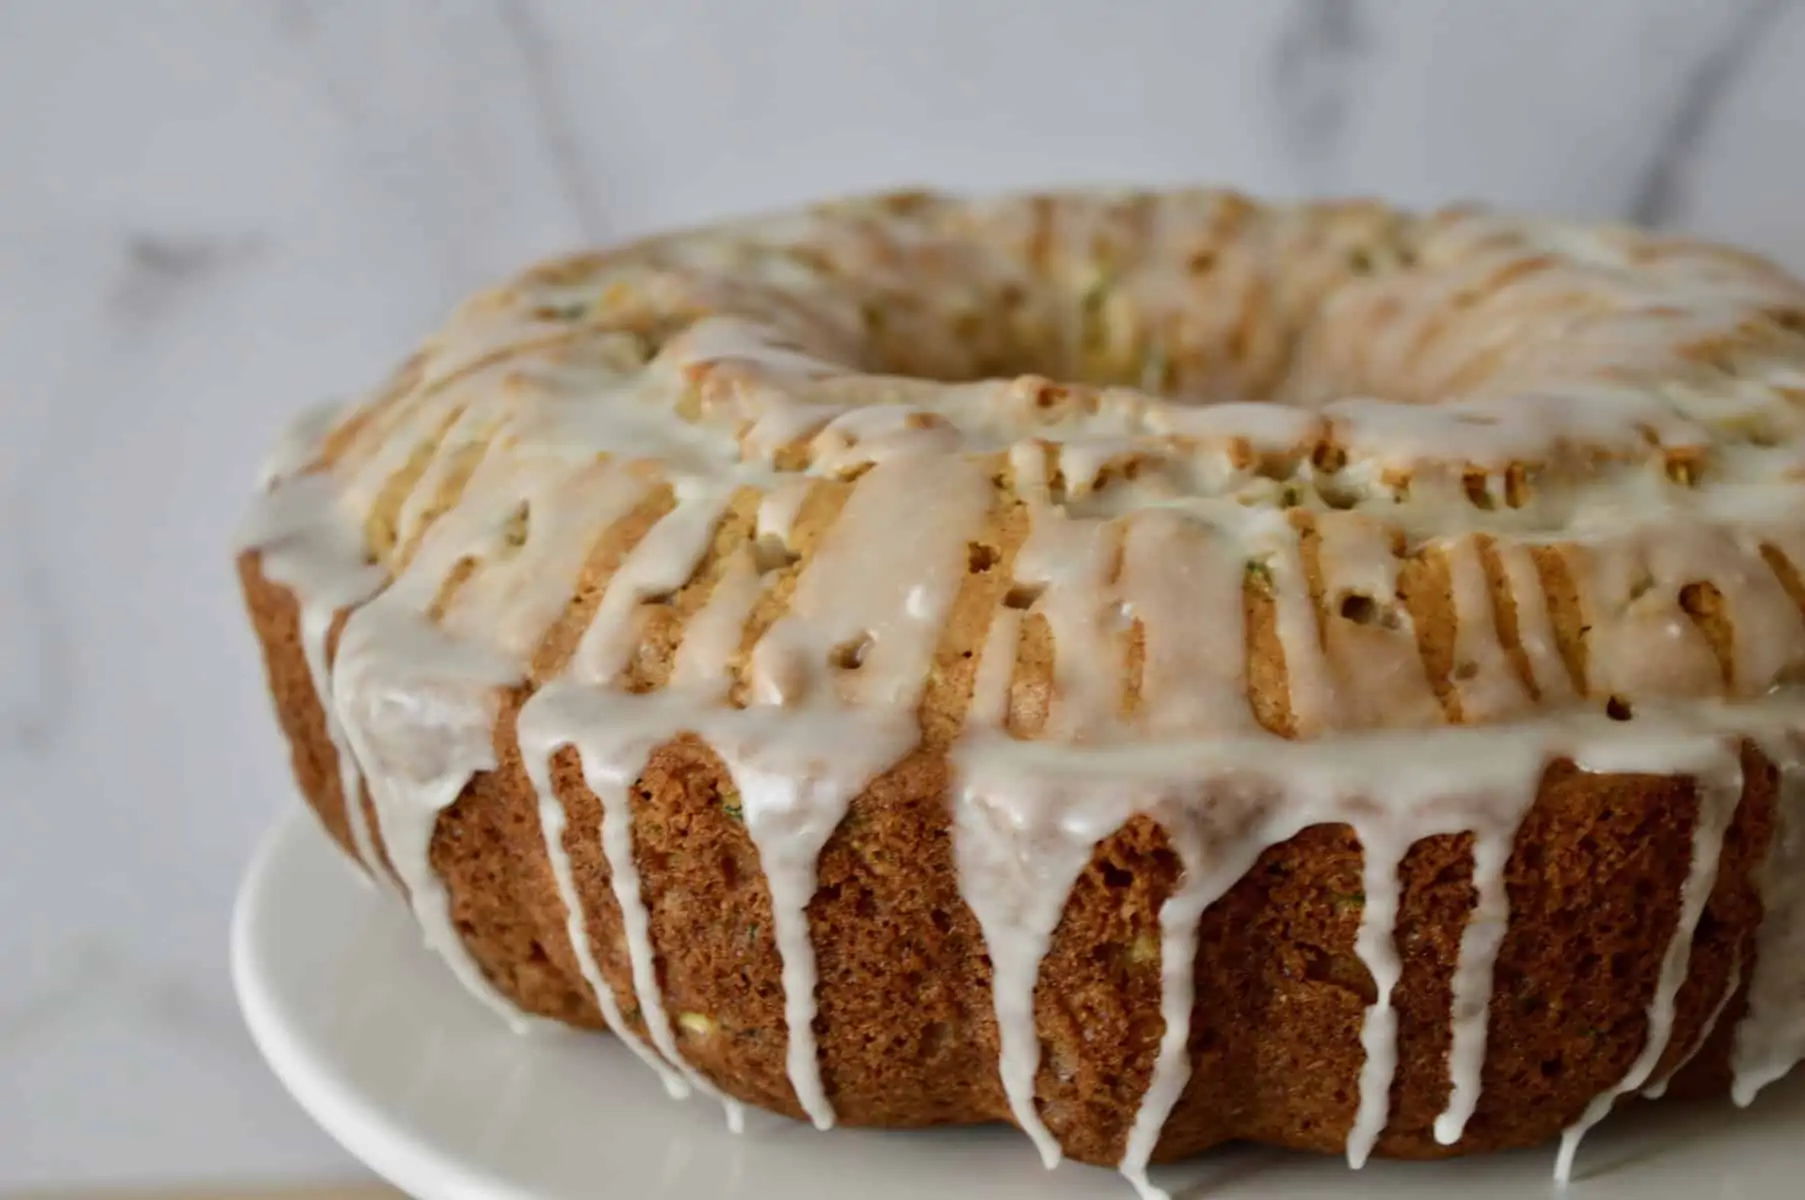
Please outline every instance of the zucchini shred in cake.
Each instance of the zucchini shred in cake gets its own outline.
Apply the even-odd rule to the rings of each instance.
[[[267,467],[237,561],[300,784],[330,834],[376,878],[400,885],[431,944],[471,990],[506,1014],[611,1029],[678,1094],[693,1090],[832,1126],[1014,1122],[1043,1154],[1117,1166],[1148,1195],[1147,1166],[1232,1140],[1418,1159],[1561,1140],[1561,1178],[1584,1132],[1633,1093],[1754,1094],[1805,1057],[1805,287],[1752,255],[1655,234],[1455,211],[1417,217],[1366,201],[1268,207],[1222,191],[959,198],[894,194],[663,237],[547,265],[469,302],[371,398],[299,421]]]

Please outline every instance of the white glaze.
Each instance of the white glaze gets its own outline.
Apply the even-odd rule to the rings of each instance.
[[[364,781],[331,698],[331,674],[327,651],[331,628],[341,610],[366,602],[386,583],[387,573],[376,563],[366,561],[360,537],[333,514],[330,481],[317,475],[294,474],[306,465],[291,448],[279,453],[267,467],[265,488],[240,531],[239,544],[260,550],[260,570],[266,579],[288,588],[298,599],[301,646],[336,761],[341,797],[357,860],[373,878],[380,878],[379,860],[362,802]],[[301,422],[303,429],[311,428],[311,415]]]
[[[1509,902],[1503,875],[1511,852],[1511,832],[1501,829],[1474,833],[1472,879],[1477,899],[1463,933],[1456,970],[1451,985],[1449,1072],[1451,1086],[1447,1108],[1436,1119],[1434,1130],[1437,1140],[1446,1146],[1458,1143],[1477,1105],[1480,1094],[1493,983],[1493,966],[1508,926]]]
[[[602,806],[601,842],[627,945],[635,996],[657,1052],[692,1087],[722,1100],[730,1127],[743,1125],[743,1107],[691,1068],[679,1051],[663,999],[634,849],[629,792],[660,738],[648,731],[609,738],[607,721],[591,722],[572,689],[609,683],[624,669],[630,652],[633,610],[645,598],[678,589],[693,572],[725,507],[721,493],[702,491],[683,501],[641,539],[618,569],[567,669],[567,679],[540,689],[521,710],[520,723],[533,734],[521,733],[522,753],[532,765],[542,813],[555,808],[557,816],[545,827],[549,847],[554,824],[561,832],[565,817],[549,782],[549,758],[565,745],[577,746],[585,783]],[[573,920],[580,920],[581,904],[573,890],[563,897]],[[567,876],[570,868],[560,840],[552,854]],[[619,513],[641,493],[630,489],[617,504]],[[697,703],[711,703],[717,697],[699,693]],[[573,529],[584,533],[595,526],[577,525]]]
[[[549,745],[550,737],[537,729],[523,709],[517,728],[524,764],[540,798],[539,813],[546,849],[566,918],[566,931],[582,976],[595,999],[609,1030],[655,1072],[672,1099],[685,1099],[691,1090],[684,1077],[628,1027],[613,991],[606,980],[595,957],[586,917],[563,840],[567,827],[567,813],[554,792],[549,764],[558,747]]]
[[[963,894],[981,928],[992,965],[992,982],[1000,1048],[999,1072],[1016,1123],[1031,1138],[1046,1168],[1057,1166],[1063,1152],[1041,1119],[1033,1097],[1041,1056],[1034,1015],[1034,994],[1041,964],[1073,883],[1089,860],[1093,846],[1116,829],[1126,814],[1114,799],[1081,808],[1089,797],[1082,788],[1061,793],[1054,782],[1036,796],[1049,795],[1055,804],[1011,803],[1020,781],[999,777],[994,791],[983,765],[986,757],[1007,761],[1010,742],[993,734],[987,739],[970,738],[961,747],[969,757],[961,766],[962,783],[953,809],[956,858]]]
[[[1231,781],[1199,803],[1169,803],[1149,809],[1167,831],[1184,872],[1180,886],[1160,909],[1161,1016],[1165,1025],[1153,1073],[1130,1132],[1120,1168],[1144,1200],[1164,1200],[1165,1194],[1150,1183],[1146,1171],[1164,1125],[1191,1074],[1188,1048],[1194,993],[1194,968],[1198,924],[1204,912],[1251,868],[1267,840],[1276,840],[1284,827],[1276,822],[1275,791],[1256,783],[1237,786]],[[1249,836],[1258,827],[1264,837]]]
[[[1766,914],[1758,936],[1755,968],[1750,981],[1747,1014],[1737,1029],[1732,1059],[1734,1078],[1732,1095],[1739,1106],[1752,1103],[1759,1091],[1805,1059],[1805,768],[1800,761],[1797,732],[1781,746],[1765,748],[1783,767],[1776,807],[1776,829],[1758,878]]]
[[[1691,860],[1681,895],[1681,907],[1648,1010],[1645,1044],[1619,1084],[1594,1099],[1579,1119],[1563,1133],[1554,1177],[1560,1184],[1570,1180],[1576,1154],[1584,1134],[1606,1116],[1617,1099],[1644,1086],[1666,1050],[1672,1031],[1675,1001],[1685,980],[1693,935],[1716,878],[1723,837],[1741,797],[1742,779],[1735,743],[1723,742],[1705,746],[1705,756],[1690,762],[1680,759],[1695,781],[1697,812]],[[1608,752],[1601,751],[1578,765],[1598,770],[1622,770],[1632,764],[1638,767],[1648,759],[1635,757],[1611,761]]]
[[[1388,1121],[1391,1085],[1396,1065],[1397,1018],[1391,998],[1403,969],[1393,935],[1400,901],[1399,860],[1363,840],[1363,913],[1356,940],[1356,952],[1369,969],[1377,998],[1366,1010],[1360,1037],[1365,1056],[1359,1082],[1359,1105],[1347,1137],[1346,1152],[1350,1168],[1362,1167]]]
[[[585,700],[594,693],[559,683],[542,688],[522,710],[522,752],[529,759],[539,797],[547,842],[564,828],[565,812],[550,784],[549,759],[564,745],[576,746],[582,763],[585,783],[602,807],[601,844],[609,865],[612,891],[620,910],[631,967],[633,994],[656,1049],[647,1048],[629,1031],[623,1036],[646,1059],[660,1064],[667,1090],[678,1096],[693,1088],[722,1101],[730,1127],[743,1125],[743,1110],[739,1102],[722,1094],[681,1055],[663,1001],[649,929],[649,912],[643,900],[632,844],[632,822],[628,794],[651,751],[663,738],[629,719],[616,720],[611,712],[594,710]],[[599,999],[606,994],[615,1012],[608,1024],[620,1034],[624,1029],[612,992],[590,960],[596,976],[587,980]],[[568,891],[560,884],[574,939],[584,918],[573,883]],[[568,879],[570,867],[560,840],[553,860]],[[580,931],[585,947],[589,942],[585,923]]]
[[[430,945],[472,993],[495,1009],[514,1027],[524,1029],[529,1022],[488,982],[453,923],[447,891],[430,861],[430,844],[439,814],[455,802],[474,776],[497,765],[490,737],[498,711],[497,690],[512,683],[515,675],[487,654],[476,652],[382,602],[393,593],[393,586],[351,616],[341,635],[333,697],[351,749],[364,772],[390,862]],[[422,676],[391,672],[397,651],[424,663],[459,665],[456,676]]]
[[[1727,1008],[1741,986],[1743,961],[1742,947],[1739,943],[1733,950],[1726,982],[1712,1008],[1697,1032],[1691,1044],[1666,1074],[1643,1088],[1642,1095],[1649,1099],[1659,1099],[1665,1095],[1673,1079],[1696,1058],[1708,1042]]]
[[[1789,375],[1724,401],[1711,381],[1691,381],[1677,339],[1716,337],[1738,327],[1744,305],[1800,303],[1792,285],[1705,257],[1642,262],[1615,239],[1483,218],[1444,221],[1418,249],[1443,275],[1368,282],[1334,297],[1288,388],[1317,411],[1240,403],[1190,407],[1121,388],[1047,416],[1045,381],[948,384],[864,376],[838,365],[857,348],[858,320],[806,260],[745,258],[715,234],[661,242],[649,275],[631,263],[602,269],[586,283],[535,284],[472,301],[366,426],[312,475],[333,420],[314,415],[279,450],[244,542],[295,597],[360,857],[374,860],[354,797],[366,775],[385,846],[428,939],[478,995],[503,1007],[468,956],[429,859],[438,816],[477,774],[499,766],[494,726],[505,688],[535,688],[519,713],[517,737],[583,979],[607,1021],[676,1091],[718,1092],[684,1060],[658,986],[658,962],[633,851],[631,791],[651,754],[694,732],[724,763],[766,880],[782,960],[789,1079],[801,1107],[819,1128],[832,1125],[812,1024],[817,984],[807,907],[816,890],[816,858],[858,794],[914,749],[937,642],[994,498],[983,454],[1002,451],[1030,535],[1013,561],[1028,611],[1001,609],[985,634],[952,795],[955,862],[994,965],[1000,1069],[1016,1121],[1050,1166],[1061,1152],[1035,1101],[1038,973],[1074,882],[1099,843],[1139,812],[1165,828],[1183,870],[1159,914],[1161,1013],[1166,1025],[1121,1170],[1148,1197],[1146,1165],[1192,1068],[1186,1054],[1197,922],[1265,849],[1313,823],[1352,826],[1362,848],[1365,893],[1356,947],[1379,998],[1367,1008],[1357,1108],[1346,1144],[1357,1167],[1378,1143],[1389,1117],[1401,967],[1394,938],[1400,863],[1414,841],[1471,832],[1476,903],[1452,978],[1449,1103],[1434,1133],[1458,1141],[1478,1102],[1492,970],[1507,925],[1503,872],[1545,766],[1563,756],[1591,770],[1690,774],[1701,780],[1698,827],[1678,925],[1649,1009],[1647,1046],[1565,1135],[1563,1179],[1582,1136],[1621,1094],[1646,1086],[1669,1034],[1736,785],[1735,738],[1752,736],[1784,772],[1778,833],[1760,877],[1768,914],[1736,1037],[1736,1097],[1743,1102],[1805,1055],[1805,825],[1796,753],[1805,707],[1787,683],[1805,666],[1805,626],[1750,530],[1799,561],[1786,517],[1805,499],[1792,465],[1736,445],[1723,449],[1745,470],[1683,490],[1665,480],[1657,452],[1714,448],[1734,421],[1780,422]],[[569,744],[603,809],[603,843],[640,1008],[654,1045],[628,1032],[599,968],[564,847],[566,815],[550,787],[550,755]],[[793,290],[762,313],[697,319],[641,366],[639,337],[569,333],[536,313],[549,299],[606,305],[608,269],[633,277],[652,315],[737,303],[741,281],[707,273],[766,262],[764,283]],[[637,695],[624,687],[648,606],[689,583],[736,488],[760,488],[753,542],[732,551],[686,626],[665,687]],[[1441,541],[1455,618],[1455,709],[1478,728],[1447,728],[1403,603],[1394,544],[1399,532],[1458,533]],[[1241,591],[1253,563],[1271,597],[1296,742],[1265,734],[1247,704]],[[656,521],[611,573],[561,675],[534,677],[549,633],[592,568],[597,536],[660,493],[676,506]],[[1526,352],[1495,378],[1429,408],[1323,391],[1338,371],[1390,363],[1405,387],[1432,392],[1468,375],[1506,328],[1560,352]],[[748,649],[741,632],[795,540],[819,477],[856,481],[788,598],[787,609]],[[1024,619],[1045,620],[1056,649],[1047,719],[1031,741],[1010,728],[1011,676]],[[1304,459],[1331,433],[1350,461],[1340,471],[1298,466],[1324,609],[1312,599],[1298,525],[1270,505],[1279,490],[1245,454]],[[1591,628],[1584,680],[1564,661],[1530,545],[1555,541]],[[1551,248],[1606,276],[1535,275],[1443,337],[1444,298]],[[1710,582],[1734,631],[1729,670],[1682,608],[1680,589]],[[1529,686],[1506,654],[1473,530],[1492,535]],[[383,569],[366,561],[365,527],[404,468],[415,473],[392,515],[398,548]],[[858,240],[830,218],[743,227],[734,236]],[[1157,255],[1132,290],[1149,303],[1190,304]],[[1518,508],[1503,476],[1511,464],[1545,462],[1532,496]],[[1610,692],[1636,701],[1624,725],[1575,708]],[[1131,704],[1121,659],[1132,632],[1146,650]],[[1612,319],[1579,322],[1573,300],[1608,296]],[[806,442],[810,476],[777,470],[778,455]],[[1659,369],[1690,381],[1665,391],[1624,373]],[[1447,463],[1483,471],[1483,506]],[[1363,314],[1402,301],[1375,336]],[[333,662],[326,633],[351,608]]]

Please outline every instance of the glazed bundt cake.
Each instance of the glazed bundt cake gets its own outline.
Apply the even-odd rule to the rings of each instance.
[[[472,301],[368,399],[303,419],[267,468],[237,563],[302,791],[344,851],[401,894],[456,976],[500,1011],[611,1030],[678,1093],[692,1090],[831,1126],[1014,1122],[1044,1155],[1115,1165],[1147,1191],[1146,1168],[1232,1139],[1408,1159],[1561,1141],[1562,1176],[1583,1133],[1632,1094],[1754,1094],[1805,1056],[1805,287],[1755,256],[1673,237],[1458,211],[1416,216],[1368,202],[1265,206],[1223,191],[960,198],[896,194],[665,237],[546,265]]]

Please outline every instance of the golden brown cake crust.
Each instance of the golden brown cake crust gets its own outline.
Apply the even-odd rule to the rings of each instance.
[[[428,936],[477,995],[621,1037],[701,1088],[826,1126],[1015,1122],[1049,1150],[1137,1171],[1231,1140],[1422,1159],[1564,1139],[1564,1157],[1621,1093],[1751,1094],[1805,1052],[1787,954],[1805,939],[1805,887],[1786,883],[1789,821],[1805,821],[1805,529],[1805,288],[1756,258],[1685,240],[1454,212],[1419,217],[1364,203],[1264,207],[1228,193],[864,199],[548,264],[470,302],[371,398],[306,424],[272,464],[238,568],[301,789],[338,845],[408,895]],[[1169,1014],[1189,1013],[1189,1039],[1165,1044]]]
[[[1662,949],[1675,921],[1694,812],[1686,780],[1585,775],[1562,763],[1547,775],[1509,861],[1512,926],[1499,956],[1482,1103],[1458,1146],[1439,1146],[1429,1127],[1445,1103],[1450,973],[1472,900],[1469,856],[1459,837],[1425,839],[1405,858],[1398,938],[1408,963],[1397,992],[1401,1058],[1382,1155],[1419,1159],[1540,1144],[1571,1124],[1640,1052]],[[842,1122],[900,1127],[1010,1120],[997,1077],[996,1030],[983,941],[956,885],[948,837],[946,761],[917,756],[872,784],[824,852],[810,922],[820,967],[822,1069]],[[1358,1030],[1372,981],[1352,950],[1359,909],[1359,845],[1345,828],[1316,827],[1271,850],[1202,923],[1190,1044],[1197,1067],[1160,1140],[1156,1161],[1171,1161],[1235,1139],[1337,1153],[1351,1121],[1362,1055]],[[646,881],[668,1012],[707,1016],[682,1042],[687,1058],[734,1097],[800,1118],[785,1072],[780,967],[770,933],[770,904],[745,830],[722,812],[720,766],[692,739],[660,749],[635,790],[635,855]],[[1036,994],[1036,1024],[1048,1051],[1037,1085],[1046,1119],[1074,1159],[1116,1163],[1158,1040],[1156,909],[1171,889],[1176,867],[1157,827],[1141,819],[1099,846],[1064,914]],[[541,843],[536,800],[504,721],[497,734],[500,769],[478,776],[438,824],[431,851],[470,951],[496,986],[527,1011],[597,1029],[602,1021],[579,975]],[[1750,750],[1745,789],[1699,933],[1661,1075],[1691,1046],[1736,968],[1747,977],[1761,911],[1751,876],[1771,832],[1773,769]],[[303,790],[330,835],[351,851],[321,714],[300,655],[294,600],[245,554],[240,572]],[[567,840],[598,960],[623,1007],[634,1003],[608,867],[599,850],[600,812],[566,751],[555,778],[572,815]],[[1728,1085],[1729,1038],[1745,1001],[1738,993],[1670,1090],[1676,1096],[1719,1095]]]

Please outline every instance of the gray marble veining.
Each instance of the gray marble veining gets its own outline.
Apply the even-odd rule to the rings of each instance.
[[[1374,49],[1363,0],[1292,0],[1290,19],[1272,44],[1270,75],[1270,112],[1281,141],[1298,170],[1314,183],[1325,184],[1331,180],[1352,105],[1357,103],[1362,72],[1371,68]]]
[[[124,237],[120,276],[105,301],[104,318],[128,326],[141,326],[158,320],[183,302],[184,293],[206,286],[213,277],[255,255],[261,244],[256,236],[222,237],[214,234],[178,235],[134,229]]]
[[[529,0],[496,0],[502,23],[515,45],[532,103],[532,111],[561,192],[574,217],[581,236],[590,243],[599,243],[606,235],[606,212],[602,198],[592,180],[591,168],[569,122],[551,46]]]
[[[1700,144],[1709,135],[1725,94],[1740,81],[1755,47],[1795,0],[1742,0],[1718,36],[1706,45],[1681,82],[1676,100],[1663,126],[1652,155],[1634,185],[1625,216],[1633,222],[1653,226],[1666,226],[1682,216],[1692,168]]]

